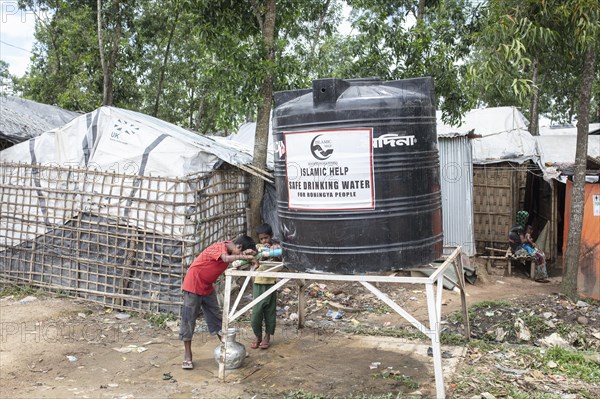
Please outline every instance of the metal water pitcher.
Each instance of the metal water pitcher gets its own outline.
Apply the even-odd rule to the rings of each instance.
[[[244,345],[236,341],[236,336],[237,330],[234,328],[229,328],[223,339],[227,340],[227,348],[225,356],[225,369],[229,370],[239,368],[242,364],[246,356],[246,349]],[[214,358],[218,365],[221,363],[221,343],[214,350]]]

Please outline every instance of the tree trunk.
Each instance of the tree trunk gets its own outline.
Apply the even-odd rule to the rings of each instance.
[[[418,22],[422,22],[425,8],[425,0],[419,0],[418,4],[417,19]]]
[[[114,6],[116,13],[116,23],[115,30],[113,35],[113,39],[110,56],[108,64],[108,81],[107,90],[106,101],[105,105],[113,106],[113,96],[114,92],[113,85],[113,71],[115,70],[118,57],[121,36],[122,30],[122,13],[120,9],[120,1],[116,0]]]
[[[174,23],[172,24],[172,28],[170,32],[162,63],[156,96],[152,116],[157,117],[158,115],[159,105],[164,83],[164,79],[166,68],[170,54],[170,50],[173,38],[178,21],[179,11],[177,11],[175,17]]]
[[[194,130],[198,131],[199,133],[202,119],[204,115],[205,109],[205,92],[204,90],[199,92],[199,101],[197,115],[195,119]]]
[[[324,4],[322,12],[319,19],[311,48],[311,52],[310,53],[312,59],[315,55],[316,49],[319,42],[320,36],[324,21],[328,11],[330,3],[330,0],[326,0],[325,4]]]
[[[105,58],[104,49],[103,39],[102,20],[102,13],[101,0],[97,0],[97,29],[99,49],[100,58],[103,75],[103,100],[102,105],[107,105],[108,89],[109,85],[109,81],[108,66]]]
[[[190,103],[189,116],[189,120],[188,125],[190,129],[194,129],[194,117],[193,119],[194,111],[195,89],[192,88],[190,94]]]
[[[564,261],[564,272],[560,291],[569,298],[575,301],[578,297],[577,288],[577,278],[579,266],[581,234],[583,223],[585,184],[588,142],[589,114],[592,84],[595,71],[596,50],[593,44],[588,47],[585,54],[578,112],[576,153],[573,183],[572,201],[566,250]]]
[[[264,170],[266,166],[267,151],[270,117],[272,104],[273,86],[273,71],[269,68],[261,85],[260,92],[262,100],[258,110],[254,150],[253,165]],[[261,204],[264,192],[264,181],[258,177],[252,176],[251,180],[249,196],[250,217],[249,226],[249,235],[254,236],[253,231],[261,222]],[[276,8],[276,0],[268,0],[266,3],[266,11],[264,17],[263,29],[262,33],[266,52],[265,59],[270,66],[274,58],[274,39]]]
[[[532,63],[532,96],[530,108],[530,120],[529,131],[532,136],[539,136],[539,99],[538,76],[538,60],[535,56]]]
[[[114,7],[116,11],[116,15],[117,21],[113,35],[113,39],[111,45],[110,56],[107,62],[105,57],[104,50],[102,23],[102,0],[97,0],[97,22],[99,51],[103,75],[103,100],[102,105],[110,106],[113,105],[113,83],[112,74],[116,66],[118,56],[119,44],[121,36],[122,24],[120,6],[120,1],[115,1]]]

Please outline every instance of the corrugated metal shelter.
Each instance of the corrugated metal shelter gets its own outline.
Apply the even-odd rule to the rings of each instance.
[[[469,133],[463,132],[438,131],[438,144],[440,157],[443,230],[444,234],[444,246],[452,246],[461,245],[463,253],[469,256],[474,256],[476,252],[474,236],[473,203],[473,169],[471,139]]]
[[[527,119],[514,107],[498,107],[472,110],[465,115],[460,126],[448,126],[438,122],[438,136],[454,132],[469,133],[473,151],[472,160],[473,169],[472,192],[473,232],[476,252],[482,254],[486,252],[485,247],[506,248],[508,230],[513,223],[516,212],[523,208],[529,163],[536,158],[535,141],[527,130]]]
[[[241,168],[252,160],[248,155],[208,138],[146,115],[112,107],[102,107],[67,124],[4,150],[0,154],[0,282],[15,282],[47,287],[78,297],[120,308],[142,311],[167,311],[179,313],[181,308],[181,283],[187,267],[201,250],[215,241],[234,238],[246,232],[248,176]]]

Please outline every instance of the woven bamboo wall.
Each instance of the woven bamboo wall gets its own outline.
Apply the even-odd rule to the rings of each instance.
[[[509,163],[486,165],[474,165],[474,231],[477,249],[477,253],[482,254],[486,252],[484,247],[490,247],[504,249],[508,246],[507,236],[509,229],[515,222],[516,212],[522,208],[524,203],[527,175],[527,166]]]
[[[180,312],[182,278],[187,267],[201,250],[214,242],[235,237],[246,232],[246,216],[248,181],[247,175],[237,168],[225,167],[205,175],[186,178],[168,178],[124,175],[90,170],[23,164],[0,164],[0,282],[41,286],[124,310]]]

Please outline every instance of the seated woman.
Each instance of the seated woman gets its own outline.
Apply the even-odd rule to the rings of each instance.
[[[545,254],[537,246],[535,242],[532,238],[533,227],[529,224],[526,229],[523,229],[523,225],[517,224],[510,229],[509,236],[509,242],[512,251],[515,256],[520,257],[532,256],[536,267],[535,268],[533,279],[538,282],[549,282],[548,277],[545,258]]]
[[[523,240],[522,247],[527,251],[529,255],[534,257],[536,265],[536,269],[534,279],[535,281],[546,282],[548,277],[546,266],[545,255],[543,251],[539,249],[532,237],[533,229],[532,225],[528,225],[523,236]]]

